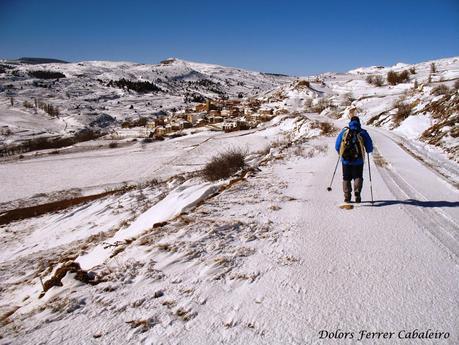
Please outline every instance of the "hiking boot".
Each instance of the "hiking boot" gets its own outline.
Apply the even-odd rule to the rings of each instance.
[[[346,203],[350,203],[351,201],[351,196],[345,195],[344,202]]]
[[[360,193],[357,193],[356,191],[355,196],[355,201],[356,203],[360,203],[361,202],[361,198]]]

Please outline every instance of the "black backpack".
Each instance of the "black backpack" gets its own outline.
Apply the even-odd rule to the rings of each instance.
[[[342,158],[348,161],[352,161],[363,158],[363,154],[361,146],[359,140],[360,135],[360,131],[347,128],[347,132],[344,133],[343,138],[342,145],[344,145],[342,153]]]

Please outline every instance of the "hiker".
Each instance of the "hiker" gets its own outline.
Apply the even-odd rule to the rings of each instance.
[[[363,185],[363,171],[365,152],[370,153],[373,151],[373,146],[372,141],[367,131],[361,128],[360,120],[358,116],[356,116],[356,107],[352,105],[349,109],[349,115],[350,121],[348,127],[346,127],[341,131],[336,140],[335,148],[341,158],[343,174],[343,182],[344,202],[349,203],[351,200],[352,189],[351,180],[354,180],[354,187],[355,203],[361,203],[361,193]]]

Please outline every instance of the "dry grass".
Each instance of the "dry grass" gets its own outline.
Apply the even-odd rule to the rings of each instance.
[[[408,70],[404,70],[404,71],[398,73],[394,71],[389,71],[387,74],[387,80],[388,84],[392,85],[396,85],[400,83],[403,83],[409,81],[409,78],[410,74]]]
[[[234,174],[245,166],[245,158],[247,154],[246,152],[240,149],[230,149],[225,152],[219,154],[215,156],[207,163],[202,172],[202,176],[207,180],[214,181],[222,179],[227,178]]]
[[[133,329],[137,328],[142,333],[147,331],[154,326],[157,322],[156,318],[152,317],[147,319],[142,319],[126,321],[126,323],[130,325]]]
[[[178,308],[175,312],[176,315],[183,321],[188,321],[195,317],[197,315],[190,310],[189,310],[182,308]]]
[[[388,166],[388,162],[385,160],[383,156],[382,156],[377,152],[373,152],[373,160],[375,164],[376,165],[383,168]]]
[[[431,102],[424,108],[424,111],[427,111],[431,113],[433,118],[438,119],[442,119],[446,120],[451,116],[455,114],[459,113],[459,97],[456,98],[454,94],[446,97],[443,97],[437,101]]]
[[[445,84],[442,84],[437,86],[431,90],[431,95],[435,95],[436,96],[449,94],[450,90],[449,89]]]
[[[412,106],[411,104],[405,103],[404,104],[403,100],[398,100],[394,105],[395,108],[397,108],[397,111],[393,118],[395,125],[397,126],[411,114]]]
[[[311,128],[313,129],[318,128],[321,130],[321,134],[324,135],[328,136],[333,135],[337,132],[337,128],[332,124],[328,122],[322,121],[315,121],[311,123]]]
[[[366,77],[366,82],[369,84],[380,87],[384,84],[384,80],[382,76],[380,75],[370,75]]]
[[[316,105],[312,106],[312,111],[318,113],[320,113],[331,106],[331,102],[330,99],[323,97],[324,98],[320,98],[320,99]]]

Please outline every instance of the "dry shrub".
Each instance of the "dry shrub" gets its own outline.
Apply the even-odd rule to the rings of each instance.
[[[315,112],[320,113],[327,108],[331,106],[331,101],[327,98],[321,98],[316,105],[312,107],[312,111]]]
[[[431,94],[432,95],[438,96],[440,95],[444,95],[448,94],[450,90],[449,89],[445,84],[441,84],[432,89]]]
[[[453,115],[459,113],[459,98],[453,94],[446,97],[443,97],[438,100],[429,103],[424,109],[424,111],[431,112],[433,119],[447,119]]]
[[[30,102],[26,100],[23,102],[23,106],[26,108],[30,108],[28,109],[34,108],[34,105]]]
[[[310,82],[307,80],[300,80],[296,83],[295,88],[295,89],[299,89],[303,88],[308,87],[310,86]]]
[[[367,84],[368,83],[372,85],[377,86],[379,87],[383,85],[384,83],[383,77],[380,75],[370,75],[366,77]]]
[[[325,135],[331,135],[335,133],[337,129],[331,123],[327,122],[316,121],[311,123],[311,128],[313,129],[318,128],[320,129],[322,134]]]
[[[156,318],[154,317],[150,317],[152,318],[135,320],[126,321],[126,323],[130,325],[132,329],[138,328],[141,333],[143,333],[147,331],[154,326],[158,322]]]
[[[352,93],[350,92],[349,92],[345,94],[344,93],[343,98],[342,105],[346,107],[351,105],[352,103],[355,99]]]
[[[411,67],[409,70],[410,73],[412,74],[416,74],[416,68],[415,67]]]
[[[454,84],[454,88],[455,90],[459,90],[459,79],[457,79]]]
[[[219,154],[213,157],[206,165],[203,170],[202,174],[205,179],[211,181],[215,181],[221,179],[227,178],[234,174],[245,166],[245,158],[247,154],[246,152],[240,149],[230,149],[225,152]]]
[[[429,144],[434,145],[440,145],[444,137],[448,135],[453,138],[459,138],[459,127],[456,125],[459,121],[459,116],[457,115],[455,116],[451,116],[450,118],[442,119],[437,123],[422,133],[421,139]],[[448,130],[443,130],[446,128],[451,128]]]
[[[389,71],[387,74],[387,82],[391,85],[395,85],[409,81],[409,76],[410,74],[408,70],[401,71],[403,72],[398,73],[394,71]]]
[[[312,105],[313,99],[311,98],[306,98],[304,102],[305,109],[306,111],[310,111],[312,109]]]
[[[398,112],[394,115],[393,119],[394,121],[397,126],[410,115],[412,108],[410,104],[404,103],[401,99],[394,104],[395,109],[396,107]]]

